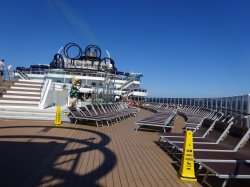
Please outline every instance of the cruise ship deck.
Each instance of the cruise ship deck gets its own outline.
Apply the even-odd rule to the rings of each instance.
[[[0,186],[56,186],[60,185],[71,186],[152,186],[192,186],[197,187],[201,185],[197,182],[188,183],[180,180],[177,174],[177,170],[174,161],[161,149],[155,143],[159,138],[154,132],[144,131],[134,131],[136,121],[152,113],[145,110],[141,110],[136,117],[132,117],[126,120],[108,127],[104,126],[100,128],[89,125],[76,125],[68,123],[64,123],[59,127],[54,126],[52,121],[12,120],[0,120],[0,147],[1,151],[0,158],[0,166],[1,170],[0,175]]]
[[[75,125],[71,123],[64,122],[61,126],[54,126],[54,121],[13,120],[0,120],[0,148],[1,152],[0,157],[0,186],[94,186],[98,187],[105,186],[174,186],[192,187],[207,186],[201,182],[203,176],[198,176],[198,182],[188,182],[180,180],[178,174],[179,167],[176,161],[158,146],[156,142],[159,140],[159,136],[153,131],[143,130],[135,131],[136,126],[134,122],[151,115],[150,111],[141,109],[136,117],[131,117],[125,120],[110,126],[96,127],[92,125],[80,124]],[[238,180],[232,179],[226,186],[249,186],[249,180]],[[172,131],[173,133],[181,131],[185,120],[179,115]],[[215,177],[209,176],[211,186],[221,186],[222,181]]]

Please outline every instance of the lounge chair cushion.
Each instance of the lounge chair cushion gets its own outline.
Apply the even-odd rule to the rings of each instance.
[[[229,133],[231,136],[238,137],[240,138],[244,136],[248,129],[249,128],[238,126],[232,126],[229,131]]]
[[[227,128],[228,124],[229,123],[217,121],[215,124],[214,129],[218,131],[223,131]]]
[[[213,124],[214,120],[209,119],[205,118],[202,123],[202,126],[207,127],[209,127]]]

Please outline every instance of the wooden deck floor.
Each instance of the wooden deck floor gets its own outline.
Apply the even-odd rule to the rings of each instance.
[[[183,182],[178,178],[177,171],[173,165],[174,161],[162,150],[154,143],[159,139],[154,132],[140,131],[138,132],[134,131],[136,121],[149,114],[150,112],[142,110],[137,116],[109,127],[105,126],[99,128],[87,125],[76,125],[64,123],[61,127],[55,127],[52,122],[20,120],[0,120],[0,186],[97,186],[102,186],[115,187],[122,186],[126,187],[131,186],[195,186],[200,186],[198,182],[191,183]]]

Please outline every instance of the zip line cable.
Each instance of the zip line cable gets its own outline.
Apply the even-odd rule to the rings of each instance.
[[[76,31],[71,24],[67,19],[63,12],[62,10],[61,12],[61,10],[55,2],[54,0],[51,0],[51,2],[54,6],[62,18],[66,23],[77,38],[81,41],[83,41],[81,38],[81,37]]]

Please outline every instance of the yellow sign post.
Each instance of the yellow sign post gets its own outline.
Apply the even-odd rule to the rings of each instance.
[[[54,124],[56,126],[60,126],[62,122],[61,121],[61,107],[58,105],[56,109],[56,114]]]
[[[196,176],[195,178],[194,165],[194,161],[193,144],[193,135],[192,131],[186,131],[184,147],[183,148],[182,159],[180,168],[179,172],[180,178],[181,180],[192,181],[197,181]]]

